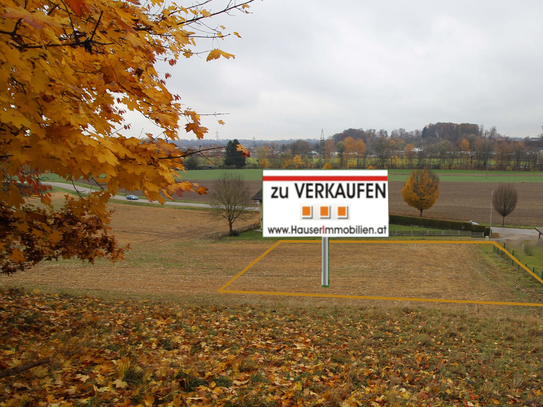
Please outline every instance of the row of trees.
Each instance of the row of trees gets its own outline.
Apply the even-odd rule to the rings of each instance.
[[[543,143],[540,138],[535,139],[513,140],[499,134],[495,128],[481,132],[479,126],[466,124],[456,125],[449,123],[424,127],[426,131],[407,132],[403,129],[395,130],[390,135],[384,130],[362,130],[350,129],[330,137],[322,143],[311,143],[305,140],[297,140],[289,144],[279,145],[273,142],[262,145],[253,152],[260,167],[265,168],[321,168],[325,162],[330,162],[336,168],[412,168],[464,169],[531,170],[543,170],[541,152],[543,148]],[[477,133],[466,134],[466,131],[477,131]]]

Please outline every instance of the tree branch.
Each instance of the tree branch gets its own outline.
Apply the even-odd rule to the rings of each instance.
[[[174,156],[160,157],[157,159],[161,160],[170,159],[185,158],[192,155],[198,154],[203,152],[216,150],[224,148],[224,146],[219,146],[217,147],[211,147],[203,149],[197,150],[187,150],[184,154],[179,156]]]
[[[90,177],[93,182],[94,180],[94,182],[103,192],[104,188],[99,182],[98,184],[98,181],[96,179],[92,174]]]
[[[242,8],[243,6],[253,2],[255,0],[248,0],[244,2],[239,4],[235,4],[231,6],[229,6],[219,11],[212,13],[207,17],[203,16],[196,17],[190,20],[186,20],[183,22],[178,24],[181,25],[185,25],[197,22],[198,21],[203,19],[212,17],[220,14],[227,13],[232,10]]]
[[[52,362],[50,357],[47,358],[41,359],[35,361],[20,365],[14,368],[11,368],[0,371],[0,378],[1,378],[14,375],[33,368],[42,365]]]

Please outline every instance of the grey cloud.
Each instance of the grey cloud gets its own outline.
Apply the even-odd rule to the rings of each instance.
[[[229,38],[219,44],[221,48],[236,55],[236,59],[227,61],[182,60],[173,68],[163,68],[174,75],[168,83],[187,105],[203,112],[227,111],[226,126],[219,126],[212,120],[207,124],[212,135],[219,130],[221,137],[264,138],[319,137],[321,127],[329,135],[350,127],[394,129],[400,127],[412,130],[437,121],[469,122],[498,127],[499,132],[512,136],[538,135],[541,130],[543,79],[540,73],[543,62],[543,3],[539,1],[461,1],[449,2],[392,0],[379,2],[343,1],[335,2],[300,0],[264,0],[253,3],[251,15],[237,15],[220,20],[229,30],[239,32],[244,39]]]

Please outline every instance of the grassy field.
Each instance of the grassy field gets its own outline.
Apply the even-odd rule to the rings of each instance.
[[[11,277],[0,276],[0,329],[3,340],[0,346],[0,371],[40,360],[44,364],[0,379],[0,406],[56,405],[61,406],[139,405],[144,406],[273,406],[434,406],[543,405],[543,318],[540,307],[503,306],[221,294],[216,290],[272,246],[268,239],[257,239],[253,231],[244,238],[217,239],[217,232],[228,229],[208,212],[112,203],[115,212],[112,228],[121,244],[132,244],[125,261],[113,264],[99,260],[94,266],[71,260],[47,263]],[[543,303],[543,285],[485,248],[418,245],[331,245],[331,289],[319,287],[320,259],[319,244],[295,246],[287,244],[265,258],[243,279],[239,279],[237,288],[329,290],[375,293],[385,295],[491,299],[502,301]]]
[[[527,264],[530,268],[534,267],[539,271],[543,270],[543,242],[540,240],[531,241],[527,240],[525,241],[519,240],[511,244],[507,244],[507,249],[514,254],[516,258],[520,260],[523,264]]]
[[[483,171],[463,170],[433,170],[439,175],[442,182],[458,182],[491,183],[507,182],[518,183],[543,183],[543,173],[539,172],[511,171],[491,171],[487,172]],[[192,170],[181,174],[182,177],[193,181],[216,180],[222,173],[227,172],[240,175],[247,181],[262,181],[262,169],[231,169],[227,170],[219,169],[211,170]],[[389,177],[389,181],[400,181],[405,182],[412,170],[407,170],[393,169],[388,171]],[[65,182],[64,179],[55,174],[47,174],[43,176],[43,180],[53,182]],[[76,185],[86,186],[86,184],[76,182]]]
[[[543,182],[543,173],[527,172],[517,171],[519,172],[505,171],[491,171],[487,173],[483,171],[453,170],[436,170],[435,172],[439,175],[442,182],[463,182],[486,183],[506,182],[521,183],[539,183]],[[209,180],[215,180],[225,171],[241,175],[248,181],[256,181],[262,179],[262,169],[221,170],[218,169],[214,170],[193,170],[181,175],[185,178],[196,181]],[[389,181],[401,181],[405,182],[412,170],[389,170]]]

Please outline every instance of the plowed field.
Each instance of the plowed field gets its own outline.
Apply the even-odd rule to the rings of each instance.
[[[491,191],[498,187],[499,183],[443,182],[440,185],[440,195],[436,203],[431,209],[424,211],[423,216],[428,217],[442,219],[473,221],[481,223],[489,223]],[[513,213],[506,218],[506,225],[533,226],[543,226],[543,183],[515,183],[518,193],[518,201],[517,206]],[[395,181],[389,183],[390,192],[389,201],[389,209],[391,214],[419,216],[418,210],[410,207],[403,201],[401,190],[406,183]],[[209,195],[185,194],[183,198],[175,199],[205,203],[209,201]],[[254,196],[262,187],[262,183],[258,181],[247,181],[250,186],[250,191]],[[492,216],[494,225],[501,225],[501,219],[495,211]],[[211,189],[214,185],[214,181],[199,181],[199,183]]]

